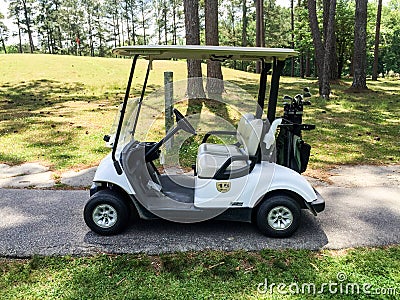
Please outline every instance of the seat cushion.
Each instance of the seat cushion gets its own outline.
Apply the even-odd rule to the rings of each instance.
[[[224,144],[220,144],[204,143],[199,146],[198,153],[198,155],[205,154],[227,155],[231,156],[238,155],[244,155],[236,145]]]
[[[197,156],[197,175],[201,178],[213,178],[215,174],[220,168],[228,159],[232,155],[216,155],[205,153]],[[247,166],[249,164],[245,161],[234,161],[226,170],[236,170]]]

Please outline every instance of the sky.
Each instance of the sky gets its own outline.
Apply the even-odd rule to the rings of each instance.
[[[7,2],[6,4],[4,0],[0,0],[0,11],[6,18],[7,16],[7,9],[8,5]]]

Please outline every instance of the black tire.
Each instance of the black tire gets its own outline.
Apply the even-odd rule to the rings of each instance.
[[[84,208],[84,220],[88,227],[93,231],[101,235],[113,235],[122,232],[128,225],[130,214],[130,208],[123,197],[122,197],[117,193],[110,190],[101,190],[90,197]]]
[[[301,217],[301,209],[296,200],[286,195],[275,195],[266,199],[265,199],[258,209],[256,217],[256,222],[259,229],[263,234],[269,237],[283,238],[291,236],[296,231],[299,226]]]

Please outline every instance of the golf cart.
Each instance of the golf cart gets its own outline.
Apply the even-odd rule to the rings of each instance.
[[[101,235],[118,234],[126,228],[130,220],[137,218],[149,220],[162,219],[183,223],[191,223],[214,219],[255,223],[263,234],[272,237],[287,237],[294,233],[300,224],[301,209],[308,209],[315,215],[324,210],[325,202],[319,194],[300,173],[305,170],[309,155],[309,146],[301,140],[301,130],[313,129],[312,125],[301,124],[302,106],[310,104],[302,98],[310,95],[307,89],[303,95],[285,99],[293,102],[285,104],[284,118],[275,118],[280,76],[286,59],[298,55],[293,49],[208,46],[127,46],[114,49],[113,54],[133,57],[131,69],[123,103],[120,107],[112,133],[103,139],[112,147],[111,153],[104,158],[97,169],[90,192],[91,196],[84,208],[84,219],[89,228]],[[167,109],[162,102],[151,102],[155,99],[163,100],[163,93],[154,92],[151,96],[145,95],[149,75],[156,60],[191,59],[220,61],[235,60],[260,61],[261,69],[258,97],[252,111],[246,110],[243,97],[235,98],[241,91],[237,88],[231,88],[228,82],[223,82],[226,104],[236,101],[235,107],[238,117],[234,126],[222,118],[210,119],[199,113],[192,115],[188,104],[185,115],[180,111],[184,102],[190,102],[190,98],[201,98],[202,103],[213,102],[212,95],[203,91],[203,79],[198,77],[196,82],[185,78],[183,102],[175,101],[172,111],[175,116],[175,125],[166,129],[166,135],[157,142],[154,141],[154,132],[160,127],[155,125],[160,116],[165,117]],[[192,173],[168,172],[172,162],[164,162],[174,156],[178,165],[181,148],[196,135],[201,127],[207,128],[197,150]],[[136,66],[143,65],[144,60],[138,60],[139,56],[148,60],[148,64],[139,98],[130,98],[132,83]],[[267,74],[272,71],[267,116],[263,120],[264,106],[267,88]],[[220,136],[229,136],[228,142],[217,142]],[[197,88],[201,95],[197,96],[192,92]],[[158,165],[164,165],[166,171],[160,171]],[[275,144],[277,130],[279,143]],[[145,134],[139,135],[140,130],[146,130]],[[161,114],[154,111],[162,108]],[[220,124],[229,124],[221,129]],[[155,112],[146,113],[147,109]]]

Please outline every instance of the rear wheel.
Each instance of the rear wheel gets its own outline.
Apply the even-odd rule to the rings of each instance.
[[[101,235],[110,235],[117,234],[123,231],[128,225],[130,208],[125,201],[125,199],[118,194],[110,190],[101,190],[93,195],[86,204],[84,210],[84,220],[88,227],[93,231]]]
[[[299,204],[292,198],[286,195],[276,195],[265,200],[259,207],[256,217],[257,226],[264,235],[271,237],[277,237],[282,238],[291,236],[296,231],[299,226],[301,217],[301,210]]]

